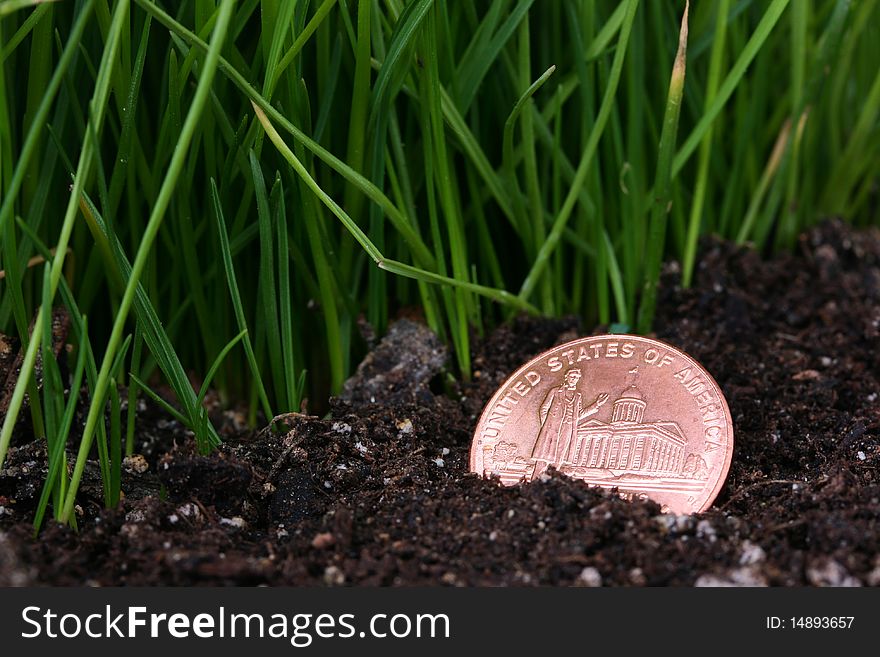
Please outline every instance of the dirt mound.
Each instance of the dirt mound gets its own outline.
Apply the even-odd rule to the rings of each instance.
[[[689,517],[661,514],[654,503],[628,502],[555,473],[545,479],[509,489],[467,473],[471,433],[484,404],[507,374],[540,351],[579,334],[574,320],[516,319],[475,346],[473,382],[459,384],[451,396],[438,394],[430,384],[443,351],[437,343],[400,368],[393,341],[383,341],[325,419],[294,415],[287,435],[230,432],[220,453],[209,458],[194,455],[187,433],[149,406],[141,412],[139,450],[148,456],[149,470],[124,477],[125,499],[119,509],[101,512],[98,486],[86,486],[81,497],[80,534],[52,525],[34,542],[29,524],[44,473],[45,450],[19,437],[0,476],[0,561],[27,579],[46,584],[258,584],[761,585],[880,585],[880,398],[880,235],[829,221],[802,238],[795,253],[764,261],[753,252],[716,241],[704,242],[694,288],[680,290],[675,265],[666,268],[659,302],[656,335],[695,356],[715,377],[727,397],[734,420],[735,450],[727,483],[710,511]],[[407,370],[419,379],[416,386],[406,386]],[[402,394],[382,396],[383,384]],[[421,332],[405,326],[403,339]],[[383,362],[397,368],[391,379]]]

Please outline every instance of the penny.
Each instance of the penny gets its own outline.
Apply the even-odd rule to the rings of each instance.
[[[514,372],[488,402],[476,427],[470,455],[470,471],[495,477],[508,486],[540,477],[551,467],[568,476],[602,488],[614,488],[626,499],[652,499],[661,505],[662,510],[679,514],[703,511],[711,505],[727,477],[733,450],[733,428],[728,405],[716,381],[696,360],[669,344],[645,337],[618,334],[582,338],[553,348],[536,357]]]

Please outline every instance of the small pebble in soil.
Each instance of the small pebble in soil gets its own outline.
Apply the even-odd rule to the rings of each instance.
[[[237,516],[229,518],[223,517],[219,519],[219,524],[230,527],[234,529],[239,530],[245,528],[246,524],[243,518]]]
[[[315,535],[311,543],[315,549],[324,549],[333,546],[336,541],[334,535],[329,532],[323,532]]]
[[[742,551],[739,560],[739,564],[746,566],[762,563],[766,557],[765,551],[758,545],[748,540],[744,540],[742,546]]]
[[[861,587],[862,583],[856,578],[850,575],[846,568],[836,560],[829,558],[820,558],[810,562],[806,571],[807,578],[812,585],[822,587]]]
[[[584,567],[577,579],[576,585],[587,587],[602,587],[602,577],[598,570],[594,567]]]
[[[768,584],[766,580],[754,566],[745,566],[738,568],[732,569],[720,575],[712,574],[704,574],[698,577],[693,585],[696,587],[766,587]]]
[[[147,460],[143,455],[137,454],[124,457],[122,464],[123,469],[130,474],[142,474],[149,469],[149,464]]]
[[[324,582],[329,586],[342,586],[345,582],[345,575],[341,569],[335,565],[326,566],[324,573]]]

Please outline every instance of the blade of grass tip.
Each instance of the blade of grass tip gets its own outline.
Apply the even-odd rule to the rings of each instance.
[[[247,328],[247,323],[235,274],[229,240],[216,183],[212,177],[210,182],[212,203],[220,242],[220,251],[226,276],[227,284],[238,328],[245,333],[244,338],[244,347],[246,355],[258,393],[259,399],[267,418],[275,417],[270,406]]]
[[[672,167],[672,175],[676,176],[699,144],[708,128],[714,121],[740,82],[749,66],[766,41],[788,4],[790,0],[773,0],[766,10],[761,20],[732,68],[721,85],[713,103],[705,112],[675,155]]]
[[[553,65],[531,84],[515,103],[504,124],[502,143],[502,168],[505,172],[507,183],[512,192],[518,192],[518,184],[514,173],[513,152],[513,135],[517,120],[526,104],[555,71],[557,66]],[[524,227],[517,224],[513,225],[524,240]]]
[[[224,346],[215,359],[205,376],[197,398],[201,422],[206,423],[208,419],[207,409],[204,408],[204,400],[216,374],[228,354],[237,343],[247,335],[247,329],[244,329]]]
[[[590,166],[593,162],[600,138],[608,121],[619,83],[624,60],[639,0],[628,0],[605,92],[595,121],[574,177],[562,207],[556,217],[550,230],[521,286],[519,298],[525,300],[530,296],[561,237],[586,179]]]
[[[209,389],[212,381],[216,373],[228,354],[238,342],[242,340],[248,333],[247,329],[244,329],[227,343],[219,353],[206,374],[199,392],[197,399],[200,406],[202,405]]]
[[[233,3],[229,0],[223,0],[208,52],[202,66],[202,71],[194,97],[143,236],[132,269],[108,342],[89,410],[77,459],[62,516],[63,521],[70,518],[75,503],[76,495],[85,467],[96,426],[101,418],[103,406],[109,380],[111,362],[119,343],[128,313],[132,303],[151,248],[159,229],[189,149],[189,145],[207,98],[231,16]],[[200,445],[203,450],[208,445]]]
[[[143,381],[130,371],[129,377],[136,382],[140,389],[152,400],[162,408],[164,412],[171,416],[183,426],[191,428],[191,421],[184,415],[165,400],[153,390]]]
[[[800,139],[799,130],[795,129],[795,134],[789,137],[788,143],[784,148],[782,157],[772,185],[768,194],[763,210],[755,224],[751,239],[756,249],[760,252],[764,251],[771,233],[775,227],[777,244],[781,248],[785,242],[781,235],[784,231],[784,226],[781,220],[783,213],[781,207],[784,200],[785,189],[787,180],[786,174],[790,159],[792,141]]]
[[[682,268],[682,286],[688,288],[691,284],[696,256],[697,241],[702,223],[702,214],[708,183],[708,176],[714,128],[714,122],[707,129],[700,143],[699,157],[697,175],[691,209]],[[705,97],[706,112],[714,100],[718,88],[726,38],[727,22],[730,0],[720,0],[715,7],[716,19]]]
[[[158,363],[180,402],[191,418],[183,423],[190,428],[194,428],[197,411],[195,401],[196,395],[169,338],[191,303],[191,298],[177,305],[177,310],[165,328],[159,318],[142,284],[138,283],[135,301],[135,310],[138,322],[142,327],[144,339],[152,356]],[[84,202],[102,234],[106,236],[114,252],[115,264],[124,279],[129,280],[131,276],[131,266],[123,251],[116,235],[103,219],[87,194],[83,193]],[[220,439],[209,436],[214,442]],[[104,424],[98,423],[99,431]]]
[[[86,354],[88,349],[87,318],[83,317],[83,327],[78,349],[77,358],[69,395],[62,419],[57,432],[49,459],[49,471],[43,487],[33,523],[35,536],[39,531],[48,506],[49,500],[55,490],[61,490],[59,497],[63,500],[66,489],[66,467],[62,468],[62,464],[66,466],[65,450],[68,436],[70,432],[79,398],[86,361]],[[60,516],[61,504],[55,504],[55,511],[56,517]]]
[[[390,259],[384,259],[377,263],[379,267],[390,272],[416,280],[443,286],[458,287],[527,313],[538,316],[541,312],[532,304],[519,298],[510,292],[456,279],[420,269],[411,265]]]
[[[672,164],[675,147],[686,69],[686,60],[689,2],[686,2],[679,35],[678,49],[673,65],[663,123],[658,150],[658,158],[649,228],[642,299],[637,320],[637,331],[642,334],[647,333],[652,327],[661,262],[663,257],[666,232],[667,218],[671,205]]]
[[[748,240],[752,232],[754,223],[769,186],[779,168],[781,162],[789,140],[791,125],[791,119],[786,119],[778,136],[757,187],[753,193],[746,213],[736,238],[736,243],[741,246]]]
[[[321,199],[352,235],[371,258],[377,262],[383,259],[382,255],[360,228],[336,202],[324,192],[283,140],[260,107],[252,101],[253,108],[260,122],[270,139],[282,155],[294,169],[297,174],[304,180],[313,193]]]
[[[366,254],[379,266],[390,271],[400,272],[406,271],[400,275],[440,284],[463,288],[493,299],[505,305],[510,305],[530,313],[537,314],[536,308],[527,302],[520,300],[506,291],[469,283],[439,275],[426,270],[387,259],[372,243],[366,235],[335,201],[320,187],[296,157],[269,121],[262,109],[257,103],[251,102],[254,110],[270,139],[285,159],[303,179],[309,188],[349,231],[363,248]]]

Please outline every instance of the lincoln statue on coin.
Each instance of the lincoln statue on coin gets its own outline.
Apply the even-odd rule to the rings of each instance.
[[[541,427],[531,455],[537,463],[535,471],[536,475],[546,470],[551,464],[557,467],[573,458],[573,451],[576,446],[577,428],[580,421],[597,412],[602,405],[606,403],[609,397],[608,393],[601,393],[591,405],[585,407],[582,395],[576,388],[582,376],[581,370],[577,368],[567,370],[561,385],[550,390],[540,408]]]

